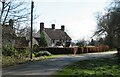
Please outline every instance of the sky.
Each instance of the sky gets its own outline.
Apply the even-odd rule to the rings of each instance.
[[[104,12],[105,8],[110,2],[110,0],[33,0],[34,2],[34,14],[38,15],[38,17],[35,21],[34,19],[34,23],[33,25],[35,30],[36,28],[37,32],[40,28],[40,22],[44,22],[45,25],[43,26],[46,28],[51,28],[51,24],[55,24],[55,28],[58,29],[62,28],[61,27],[61,25],[65,25],[65,30],[72,39],[73,40],[79,40],[84,38],[85,39],[89,40],[91,36],[92,36],[95,31],[97,27],[96,19],[95,17],[97,14],[97,12]]]
[[[110,0],[88,0],[90,1],[86,0],[33,0],[34,2],[34,10],[35,14],[39,15],[39,17],[35,20],[34,21],[34,28],[38,30],[40,29],[40,22],[44,22],[45,25],[43,25],[47,28],[51,28],[51,24],[55,24],[55,28],[60,29],[61,27],[61,25],[65,25],[65,29],[69,36],[74,40],[79,40],[84,38],[85,39],[90,39],[90,38],[93,34],[95,31],[97,26],[95,25],[97,25],[95,16],[97,15],[97,12],[104,12],[106,6],[109,4]]]

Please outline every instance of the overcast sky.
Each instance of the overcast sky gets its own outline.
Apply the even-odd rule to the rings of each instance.
[[[40,16],[35,20],[34,21],[34,28],[38,30],[40,29],[40,22],[44,22],[45,23],[45,27],[47,28],[51,28],[51,24],[55,24],[57,29],[60,29],[61,27],[61,25],[65,25],[65,29],[68,34],[69,36],[70,34],[70,37],[74,40],[83,39],[81,38],[89,39],[93,34],[96,28],[96,19],[95,17],[97,12],[104,12],[105,7],[109,4],[111,0],[33,0],[34,2],[34,12],[38,15]]]
[[[66,31],[70,36],[73,40],[83,39],[81,38],[89,39],[93,34],[96,28],[96,19],[95,17],[97,12],[103,12],[106,6],[109,4],[110,0],[33,0],[35,3],[34,7],[35,6],[34,10],[39,16],[40,17],[33,22],[35,22],[34,27],[35,28],[38,30],[39,30],[39,24],[40,22],[44,22],[45,23],[45,27],[50,28],[51,28],[51,24],[56,24],[56,26],[54,26],[58,29],[61,28],[61,25],[65,25],[65,29]]]

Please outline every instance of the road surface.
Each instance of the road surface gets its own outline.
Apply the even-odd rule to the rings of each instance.
[[[62,68],[67,65],[72,63],[75,62],[82,60],[97,58],[104,57],[112,57],[112,53],[113,54],[117,53],[117,51],[111,51],[109,52],[93,53],[89,53],[77,55],[73,56],[75,55],[65,55],[57,57],[53,59],[49,59],[41,61],[36,61],[22,64],[8,67],[2,69],[2,73],[4,77],[4,75],[7,77],[7,75],[38,75],[38,76],[41,75],[52,75],[58,70]],[[10,76],[12,77],[14,76]]]

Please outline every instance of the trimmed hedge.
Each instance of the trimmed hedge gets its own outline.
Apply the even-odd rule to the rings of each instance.
[[[109,50],[109,46],[105,45],[100,45],[102,46],[93,46],[79,47],[66,47],[62,48],[54,47],[42,47],[34,49],[33,51],[37,52],[38,50],[38,52],[41,51],[47,51],[51,53],[52,54],[79,54],[86,53],[99,52],[108,51]]]
[[[73,54],[74,52],[73,53],[73,48],[66,47],[64,48],[51,47],[43,47],[45,48],[40,47],[37,51],[48,51],[52,54]]]
[[[108,51],[109,50],[109,46],[105,45],[100,45],[102,46],[92,46],[84,47],[84,53],[85,53],[88,52],[86,53],[99,52]]]
[[[79,47],[68,47],[63,48],[51,47],[46,47],[37,49],[40,51],[43,50],[49,51],[51,54],[72,54],[76,53],[77,54],[87,53],[98,52],[108,51],[109,50],[109,46],[105,45],[101,45],[103,46],[93,46]],[[76,49],[76,48],[77,48],[77,52]]]

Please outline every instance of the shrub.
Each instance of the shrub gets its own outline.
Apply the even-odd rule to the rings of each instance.
[[[29,57],[30,53],[30,49],[28,48],[27,48],[22,52],[25,57]]]
[[[44,49],[48,51],[52,54],[73,54],[74,52],[74,50],[73,52],[74,48],[64,47],[65,48],[52,47],[46,47],[48,48],[44,48]],[[39,48],[42,50],[43,48]]]
[[[7,46],[3,46],[2,54],[5,56],[10,56],[15,55],[15,54],[17,51],[15,48],[9,45],[5,45]]]
[[[38,52],[34,52],[35,57],[46,56],[51,56],[51,53],[47,51],[40,51]]]
[[[41,47],[45,47],[48,46],[48,43],[45,36],[44,32],[41,32],[40,35],[39,44]]]

